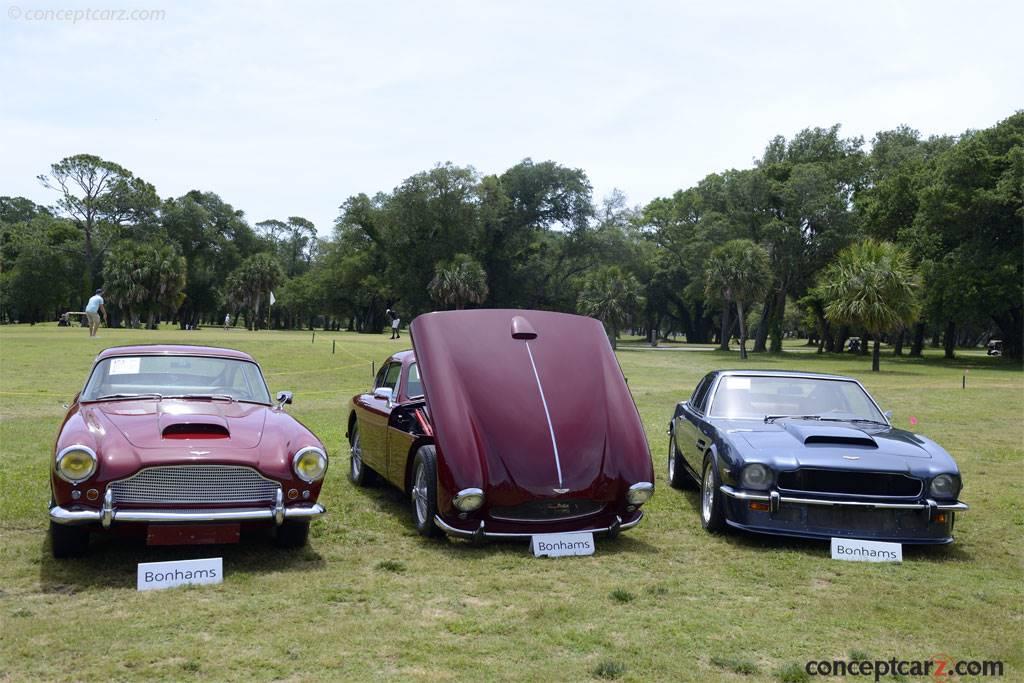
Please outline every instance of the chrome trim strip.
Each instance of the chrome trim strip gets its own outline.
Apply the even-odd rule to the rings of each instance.
[[[450,535],[466,538],[478,538],[482,536],[486,538],[529,538],[538,534],[530,533],[485,532],[483,522],[477,530],[470,531],[453,527],[444,522],[439,515],[435,515],[434,522],[441,530]],[[617,528],[619,531],[631,529],[640,523],[644,516],[642,510],[636,520],[628,523],[616,524],[603,528],[577,530],[581,533],[605,533]]]
[[[276,521],[275,509],[268,508],[244,508],[201,510],[112,510],[112,522],[154,523],[195,523],[237,521]],[[55,523],[72,525],[102,522],[103,512],[96,510],[70,510],[56,505],[49,512],[50,519]],[[303,519],[311,519],[325,514],[326,510],[321,504],[316,503],[311,506],[293,507],[284,507],[282,520]],[[110,524],[104,524],[105,529]]]
[[[768,502],[775,507],[781,504],[799,504],[823,506],[836,506],[859,507],[886,509],[901,509],[951,511],[965,511],[970,508],[967,504],[961,502],[942,504],[928,498],[925,502],[907,503],[892,503],[817,499],[780,496],[777,491],[773,491],[769,494],[758,494],[738,491],[727,485],[722,485],[719,490],[727,496],[739,500],[761,502]]]
[[[530,347],[529,342],[525,342],[532,368],[537,384],[548,425],[552,443],[559,484],[559,488],[563,488],[563,479],[555,434],[547,403],[539,376]]]

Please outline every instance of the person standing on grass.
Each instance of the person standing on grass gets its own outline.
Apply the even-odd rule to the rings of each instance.
[[[230,329],[229,328],[231,324],[231,318],[230,313],[225,314],[224,323],[224,330]]]
[[[96,337],[100,321],[100,313],[102,312],[104,322],[108,321],[102,296],[103,290],[98,288],[89,300],[86,307],[86,313],[89,323],[90,337]]]
[[[391,325],[392,335],[390,339],[400,339],[400,318],[397,312],[396,312],[391,309],[387,309],[387,313],[391,318]]]

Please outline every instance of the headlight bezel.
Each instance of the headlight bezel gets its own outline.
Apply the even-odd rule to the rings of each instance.
[[[627,492],[627,502],[631,505],[638,507],[648,502],[652,497],[654,493],[654,484],[650,482],[639,482],[630,486]]]
[[[96,474],[98,467],[98,458],[95,451],[91,448],[82,444],[73,444],[62,449],[57,453],[54,463],[54,470],[58,477],[64,481],[73,485],[77,485],[86,481]],[[86,454],[89,458],[91,462],[91,466],[88,472],[84,476],[78,477],[72,477],[63,471],[62,464],[70,454],[76,452],[81,452]]]
[[[292,458],[292,470],[296,477],[308,484],[312,484],[322,480],[325,476],[329,465],[329,459],[327,453],[323,448],[316,446],[307,446],[296,451]],[[308,477],[299,467],[299,462],[305,455],[311,453],[318,455],[322,462],[322,466],[318,474],[312,477]]]
[[[452,499],[452,503],[455,508],[461,512],[472,512],[481,508],[485,500],[485,495],[482,489],[473,487],[464,489],[455,494]]]
[[[769,490],[774,483],[775,479],[775,474],[771,467],[763,463],[748,463],[742,469],[740,473],[739,481],[741,488],[755,490]],[[750,477],[752,472],[761,472],[762,476],[760,481],[755,480],[751,481]]]
[[[931,479],[928,490],[931,498],[950,499],[954,500],[958,497],[962,484],[959,476],[952,473],[940,473]],[[948,480],[950,483],[950,490],[946,493],[941,493],[936,491],[935,484],[941,480]]]

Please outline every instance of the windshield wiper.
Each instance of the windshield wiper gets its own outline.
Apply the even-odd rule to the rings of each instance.
[[[780,419],[816,420],[822,420],[823,418],[819,415],[767,415],[763,418],[765,423],[770,423]]]
[[[886,422],[865,418],[858,418],[821,418],[822,421],[846,422],[855,423],[877,424],[878,425],[889,426]]]
[[[235,402],[236,400],[233,396],[226,394],[200,394],[184,394],[163,396],[167,399],[197,399],[220,400],[225,400],[229,402]]]
[[[85,402],[93,402],[130,399],[149,398],[154,398],[158,400],[164,398],[162,394],[153,392],[149,393],[136,393],[132,394],[126,393],[109,394],[93,399],[84,399]]]

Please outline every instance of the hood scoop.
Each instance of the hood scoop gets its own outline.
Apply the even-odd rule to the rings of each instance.
[[[230,433],[225,425],[212,422],[180,422],[169,424],[162,429],[162,437],[166,439],[225,439],[230,438]]]
[[[813,423],[787,422],[782,425],[784,429],[806,445],[823,445],[856,446],[871,448],[878,448],[877,442],[868,434],[860,430],[848,427],[836,426],[827,426]]]

